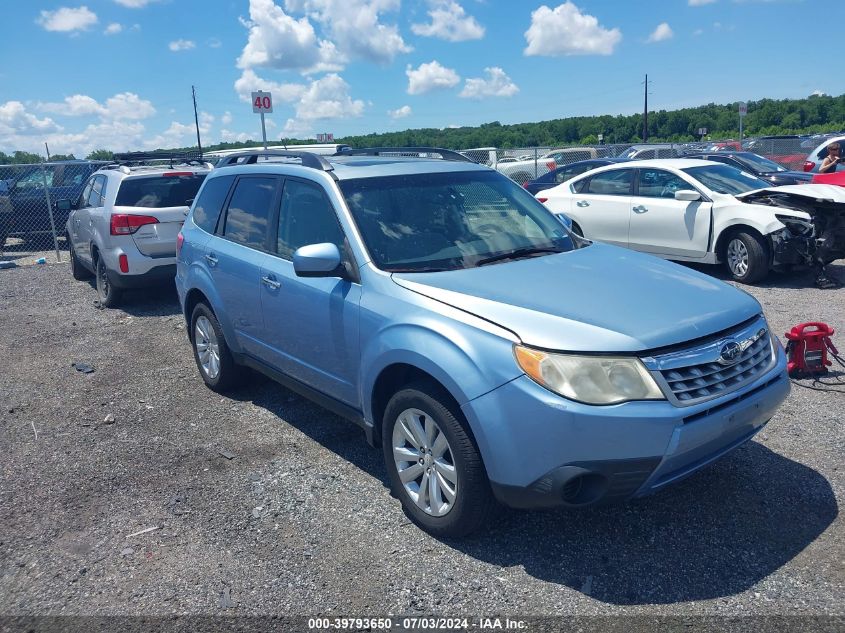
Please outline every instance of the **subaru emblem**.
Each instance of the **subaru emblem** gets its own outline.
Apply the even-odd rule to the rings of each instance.
[[[721,348],[718,362],[723,365],[731,365],[737,362],[742,352],[742,346],[735,341],[730,341],[723,345]]]

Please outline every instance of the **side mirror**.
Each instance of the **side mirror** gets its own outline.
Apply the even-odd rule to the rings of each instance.
[[[293,253],[293,264],[296,275],[302,277],[344,277],[346,272],[342,265],[340,252],[336,245],[331,243],[320,243],[300,247]]]
[[[69,211],[74,208],[74,204],[68,199],[61,199],[56,202],[56,206],[57,210],[62,211]]]
[[[679,190],[674,193],[674,198],[679,201],[685,201],[689,202],[698,201],[701,199],[701,195],[699,192],[692,190]]]

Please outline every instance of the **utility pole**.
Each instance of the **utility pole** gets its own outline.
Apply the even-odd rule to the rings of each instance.
[[[50,159],[50,155],[49,148],[47,142],[45,142],[45,147],[47,156],[47,160],[49,163]]]
[[[646,73],[645,77],[644,104],[643,129],[643,142],[646,142],[648,139],[648,76]]]
[[[193,103],[195,118],[196,131],[197,135],[198,149],[201,157],[202,155],[202,149],[200,135],[200,131],[198,121],[197,107],[195,87],[192,84],[192,89]]]

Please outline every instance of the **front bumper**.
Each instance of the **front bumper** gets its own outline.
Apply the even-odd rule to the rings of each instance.
[[[778,345],[776,366],[751,383],[725,396],[693,406],[679,408],[665,401],[635,402],[603,407],[585,405],[560,398],[524,375],[461,407],[475,434],[494,492],[499,500],[508,506],[525,508],[586,505],[650,494],[687,476],[749,440],[769,421],[790,391],[784,351]]]

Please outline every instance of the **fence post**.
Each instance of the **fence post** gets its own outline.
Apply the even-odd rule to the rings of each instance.
[[[47,182],[45,166],[42,162],[40,166],[41,168],[42,180],[44,187],[48,213],[49,215],[57,263],[61,261],[55,224],[52,204],[49,192],[49,187]]]

